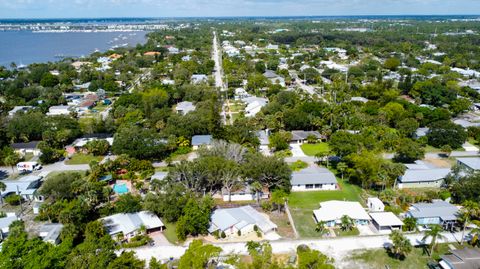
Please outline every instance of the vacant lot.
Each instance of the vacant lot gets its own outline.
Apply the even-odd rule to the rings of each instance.
[[[90,164],[91,161],[96,161],[100,162],[103,158],[102,156],[94,156],[90,154],[74,154],[70,159],[65,161],[66,164],[69,165],[89,164]]]
[[[302,192],[292,192],[289,197],[288,201],[290,210],[296,226],[296,228],[301,237],[318,237],[318,234],[315,230],[315,223],[313,217],[313,210],[319,208],[319,203],[324,201],[335,200],[360,201],[360,188],[356,186],[347,183],[339,179],[338,180],[341,189],[337,191],[324,191]]]
[[[319,143],[315,144],[305,144],[301,145],[301,147],[306,156],[314,156],[319,153],[322,152],[328,152],[330,151],[328,143]]]

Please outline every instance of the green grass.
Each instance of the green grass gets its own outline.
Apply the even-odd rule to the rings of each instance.
[[[66,164],[69,165],[90,164],[89,163],[94,160],[100,162],[103,158],[103,156],[94,156],[90,154],[74,154],[70,159],[65,161]]]
[[[336,235],[339,236],[356,236],[360,234],[359,230],[355,227],[351,230],[345,230],[345,231],[339,228],[334,229]]]
[[[330,150],[328,143],[327,143],[321,142],[323,143],[311,144],[305,144],[301,145],[301,148],[304,153],[309,156],[314,156],[318,153],[323,152],[329,152]]]
[[[358,251],[353,253],[349,259],[363,264],[368,266],[368,268],[376,269],[376,268],[380,269],[386,268],[387,264],[391,269],[404,268],[416,268],[420,269],[424,268],[428,268],[427,263],[430,261],[438,260],[440,256],[445,254],[449,252],[448,244],[439,244],[436,250],[430,258],[422,247],[415,247],[412,251],[404,260],[400,260],[390,257],[385,249],[377,249],[362,251]],[[458,248],[458,244],[451,244]]]
[[[299,171],[308,167],[308,164],[300,160],[298,160],[295,162],[290,164],[290,169],[291,167],[292,171]]]
[[[339,179],[338,180],[341,189],[337,191],[323,191],[301,192],[292,192],[289,196],[288,200],[291,213],[295,223],[296,228],[301,237],[319,237],[318,233],[315,230],[315,223],[313,217],[313,210],[319,208],[319,203],[325,201],[334,200],[361,201],[360,195],[361,189],[357,186],[352,185]]]
[[[173,244],[178,244],[178,238],[176,234],[176,224],[174,223],[165,223],[166,228],[163,232],[164,235],[169,242]]]
[[[33,159],[34,157],[33,153],[26,153],[23,158],[23,161],[27,162]]]

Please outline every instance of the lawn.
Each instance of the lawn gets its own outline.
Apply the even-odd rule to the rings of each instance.
[[[96,161],[100,162],[103,158],[103,156],[94,156],[90,154],[74,154],[71,158],[65,161],[65,164],[70,165],[88,164],[92,161]]]
[[[163,232],[164,235],[169,242],[173,244],[178,244],[178,239],[176,233],[176,224],[174,223],[165,223],[166,228]]]
[[[348,259],[359,263],[359,267],[361,265],[368,266],[368,268],[386,268],[387,265],[390,269],[401,268],[428,268],[427,263],[430,261],[438,260],[440,256],[449,252],[448,244],[439,244],[437,249],[434,253],[432,257],[428,256],[422,247],[415,247],[412,251],[403,261],[390,257],[385,249],[378,249],[358,251],[353,253]],[[458,244],[451,244],[457,247],[458,247]]]
[[[319,208],[319,203],[324,201],[335,200],[361,201],[360,197],[361,189],[357,186],[352,185],[339,179],[338,180],[341,190],[335,191],[323,191],[301,192],[292,192],[289,196],[288,200],[290,211],[294,220],[297,231],[301,237],[318,237],[318,234],[315,230],[315,224],[312,211]]]
[[[308,143],[301,145],[301,148],[304,153],[309,156],[315,156],[317,153],[322,152],[329,152],[330,150],[328,143],[321,142],[323,143],[312,144],[308,144]]]
[[[345,231],[339,228],[334,229],[336,235],[339,236],[356,236],[360,234],[359,230],[355,227],[351,230],[345,230]]]

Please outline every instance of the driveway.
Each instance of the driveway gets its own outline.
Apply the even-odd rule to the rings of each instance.
[[[300,144],[290,144],[290,149],[292,153],[292,157],[296,158],[301,157],[307,157],[304,153],[302,149]]]

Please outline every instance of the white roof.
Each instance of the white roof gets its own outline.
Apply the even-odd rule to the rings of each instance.
[[[376,212],[374,213],[370,213],[371,218],[380,226],[401,226],[404,224],[403,223],[396,215],[391,212]]]
[[[356,202],[332,200],[333,201],[328,201],[320,203],[320,209],[314,210],[313,212],[315,216],[318,221],[336,221],[341,219],[345,215],[346,215],[355,220],[370,220],[370,217],[360,203]]]
[[[232,227],[235,227],[240,230],[241,229],[248,225],[257,225],[261,231],[266,232],[277,228],[277,225],[272,222],[266,217],[261,214],[252,207],[250,206],[244,206],[239,208],[219,209],[214,211],[211,217],[211,226],[208,231],[213,232],[219,230],[224,231]]]
[[[151,229],[158,228],[164,226],[163,222],[154,214],[150,212],[146,211],[140,211],[142,212],[123,214],[124,213],[112,215],[101,219],[108,230],[110,235],[113,235],[121,232],[125,235],[129,233],[133,232],[139,229],[143,225],[147,229]]]
[[[377,207],[378,206],[382,207],[384,206],[383,202],[378,198],[376,197],[371,197],[367,199],[368,203],[373,205]]]

